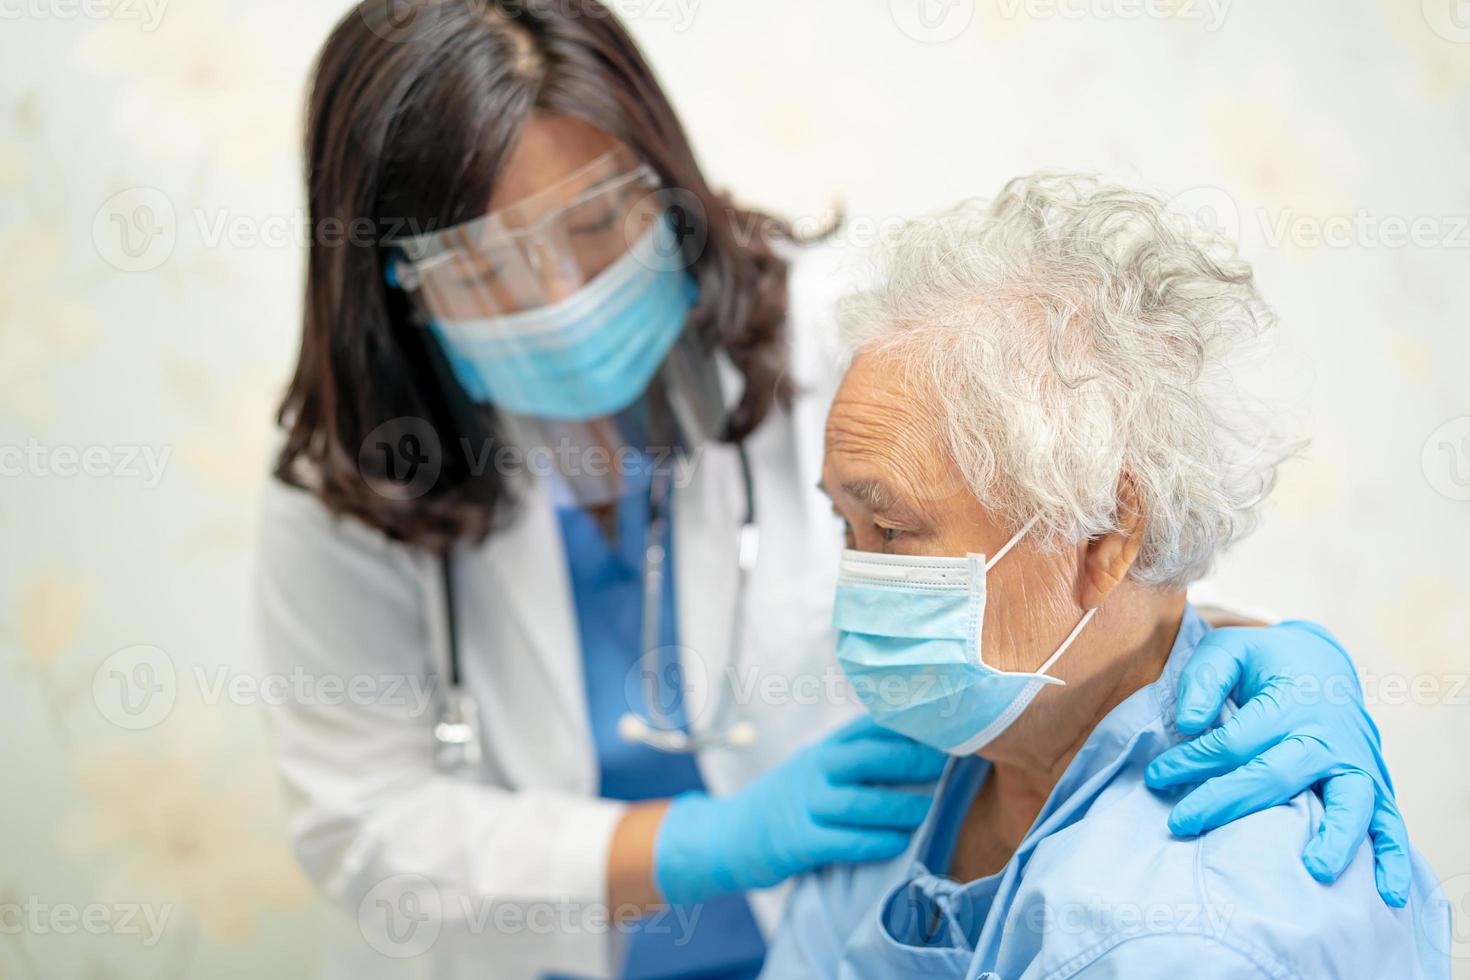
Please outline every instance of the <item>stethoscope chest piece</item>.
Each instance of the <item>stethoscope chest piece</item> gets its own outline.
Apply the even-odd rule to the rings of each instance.
[[[453,684],[445,693],[446,699],[445,709],[436,723],[433,732],[436,745],[436,765],[442,772],[478,767],[482,758],[482,750],[479,738],[478,704],[461,688]]]

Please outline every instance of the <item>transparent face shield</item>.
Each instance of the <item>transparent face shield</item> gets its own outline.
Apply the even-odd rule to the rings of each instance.
[[[678,470],[690,448],[718,433],[725,410],[714,355],[684,328],[698,295],[683,242],[688,217],[670,206],[654,172],[621,147],[598,158],[555,185],[499,211],[442,231],[393,242],[399,253],[390,263],[389,281],[408,292],[424,325],[433,333],[457,382],[473,402],[495,406],[503,420],[509,445],[479,452],[495,467],[549,479],[582,506],[609,502],[651,472]]]

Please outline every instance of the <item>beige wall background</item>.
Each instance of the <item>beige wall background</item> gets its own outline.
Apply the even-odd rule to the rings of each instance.
[[[300,877],[286,848],[265,732],[270,706],[249,646],[247,613],[256,503],[267,466],[272,409],[295,353],[305,235],[297,151],[302,87],[311,55],[345,5],[339,0],[0,0],[0,664],[5,793],[0,839],[0,976],[22,978],[310,977],[324,937],[343,925]],[[880,236],[896,217],[995,190],[1009,176],[1040,167],[1091,169],[1159,189],[1239,234],[1281,316],[1281,348],[1261,376],[1314,439],[1309,453],[1289,468],[1264,528],[1222,564],[1219,582],[1240,599],[1330,624],[1357,656],[1415,840],[1470,914],[1470,660],[1470,6],[1463,0],[798,0],[621,0],[617,4],[667,85],[713,178],[746,199],[814,224],[841,201],[854,246]],[[1458,975],[1470,977],[1470,915],[1459,922]]]

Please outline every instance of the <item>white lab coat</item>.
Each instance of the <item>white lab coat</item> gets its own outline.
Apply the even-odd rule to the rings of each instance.
[[[434,766],[439,700],[417,713],[407,682],[388,697],[397,677],[428,685],[445,670],[438,560],[349,519],[335,519],[310,494],[272,482],[264,504],[259,637],[268,669],[378,685],[380,704],[295,703],[274,713],[280,768],[288,789],[291,840],[303,868],[354,922],[333,925],[329,961],[314,972],[327,977],[530,977],[549,971],[601,977],[616,969],[619,935],[603,927],[607,849],[624,804],[597,798],[598,766],[588,718],[576,621],[556,516],[543,488],[532,487],[511,524],[479,545],[456,549],[454,587],[464,685],[479,706],[484,761],[477,773],[446,776]],[[861,709],[841,692],[830,615],[841,528],[819,491],[823,420],[836,378],[831,308],[847,270],[836,250],[818,246],[794,252],[790,283],[793,375],[799,390],[791,410],[774,412],[748,441],[761,541],[759,559],[745,591],[739,708],[726,716],[750,720],[759,734],[753,748],[704,750],[697,763],[711,793],[728,794]],[[745,502],[737,455],[729,446],[707,445],[673,511],[678,626],[694,728],[708,718],[710,698],[724,696],[737,573],[736,542]],[[779,913],[780,893],[752,896],[758,918],[769,931]],[[382,902],[399,904],[406,918],[384,948]]]

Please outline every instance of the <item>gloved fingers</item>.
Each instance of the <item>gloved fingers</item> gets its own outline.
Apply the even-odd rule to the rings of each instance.
[[[1155,789],[1200,781],[1232,771],[1250,759],[1259,755],[1289,733],[1283,707],[1268,687],[1222,723],[1194,739],[1171,747],[1153,760],[1145,771],[1146,784]]]
[[[904,852],[912,835],[906,831],[817,826],[812,830],[807,854],[812,868],[835,863],[861,863],[890,859]]]
[[[856,786],[826,786],[813,795],[811,814],[826,827],[855,827],[912,831],[922,823],[932,804],[932,794],[919,792]]]
[[[1375,780],[1381,793],[1393,800],[1394,794],[1393,783],[1382,754],[1382,746],[1381,737],[1376,724],[1360,702],[1348,707],[1353,711],[1352,731],[1361,738],[1361,745],[1352,747],[1354,751],[1361,759],[1356,763]]]
[[[1336,880],[1351,862],[1367,835],[1375,804],[1376,788],[1371,776],[1357,769],[1325,779],[1322,785],[1324,815],[1317,834],[1308,844],[1302,854],[1303,864],[1317,881],[1329,884]]]
[[[1222,628],[1207,632],[1181,670],[1176,711],[1176,724],[1181,731],[1190,734],[1200,731],[1217,716],[1241,677],[1244,660],[1250,655],[1256,636],[1263,630],[1246,628]]]
[[[1392,799],[1380,793],[1376,798],[1376,805],[1369,826],[1369,833],[1372,839],[1375,859],[1375,880],[1378,891],[1384,902],[1392,907],[1400,908],[1406,906],[1412,881],[1412,870],[1407,829]]]
[[[1361,704],[1362,690],[1351,656],[1331,632],[1319,624],[1305,620],[1287,620],[1274,626],[1273,631],[1289,633],[1298,639],[1292,662],[1300,669],[1304,669],[1327,689],[1344,690]]]
[[[1233,821],[1243,816],[1284,802],[1334,771],[1336,765],[1319,741],[1299,736],[1289,736],[1239,768],[1205,782],[1176,803],[1169,816],[1168,827],[1174,834],[1185,837],[1194,836]]]
[[[943,753],[901,736],[893,738],[856,740],[826,747],[823,758],[823,768],[832,782],[838,784],[868,783],[883,784],[913,784],[930,782],[940,776],[948,757]]]

